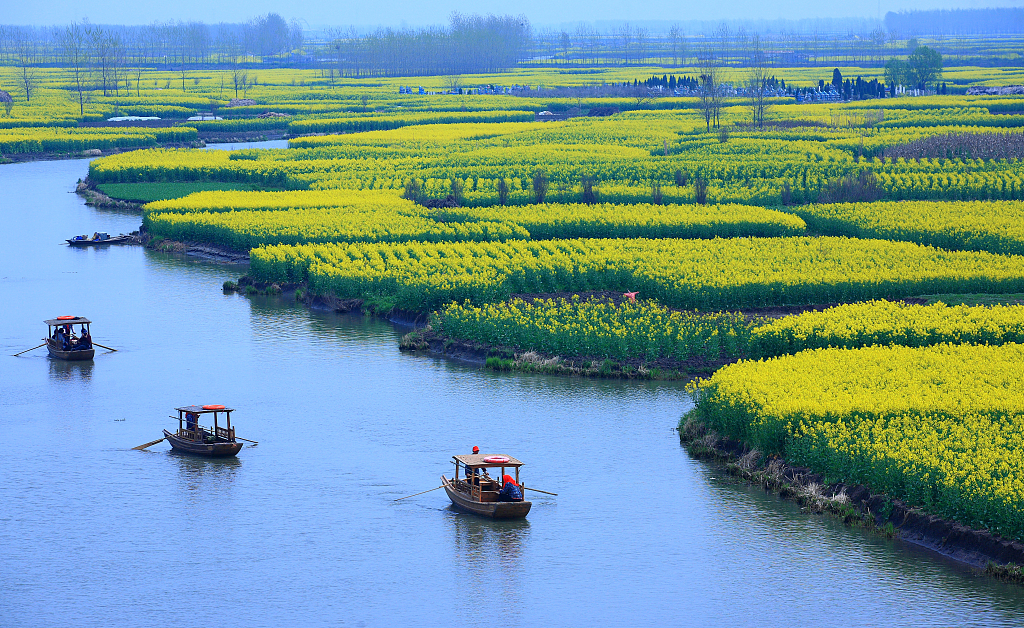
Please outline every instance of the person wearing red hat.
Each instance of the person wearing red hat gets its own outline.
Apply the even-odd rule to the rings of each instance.
[[[478,468],[466,468],[467,481],[471,484],[479,485],[480,479],[481,470]],[[478,455],[480,451],[479,446],[473,446],[472,451],[473,455]]]

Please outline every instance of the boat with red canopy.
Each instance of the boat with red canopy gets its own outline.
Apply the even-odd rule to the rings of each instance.
[[[44,339],[50,356],[57,359],[73,361],[92,360],[95,354],[90,329],[91,321],[87,318],[76,316],[61,316],[54,319],[44,320],[48,327],[48,337]]]

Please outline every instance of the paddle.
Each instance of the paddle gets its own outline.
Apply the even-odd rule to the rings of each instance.
[[[255,446],[259,444],[257,443],[259,442],[235,436],[236,440],[240,440],[248,442],[253,444]]]
[[[550,495],[556,496],[559,494],[555,493],[549,492],[538,489],[523,486],[522,488],[524,489],[542,493]]]
[[[443,487],[443,485],[442,485],[432,489],[411,495],[400,498],[399,498],[392,501],[398,501],[411,497],[427,493],[438,489]]]
[[[91,343],[102,348],[107,349],[111,351],[118,351],[117,349],[111,348],[101,344],[95,342]]]
[[[42,344],[34,347],[15,354],[11,357],[15,357],[27,352],[41,347],[46,345],[46,343]]]
[[[162,441],[166,438],[160,438],[160,439],[132,448],[134,450],[141,450],[145,449]]]

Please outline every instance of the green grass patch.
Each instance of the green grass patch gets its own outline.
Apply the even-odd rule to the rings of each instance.
[[[917,298],[925,299],[928,306],[940,302],[949,305],[966,305],[970,306],[987,305],[1009,305],[1024,304],[1024,293],[996,294],[984,294],[974,293],[966,294],[946,293],[942,294],[921,295]]]
[[[205,191],[232,190],[254,191],[262,188],[250,184],[234,182],[202,181],[190,182],[151,182],[129,183],[105,183],[97,185],[97,189],[111,198],[144,203],[148,202],[180,198],[196,192]]]

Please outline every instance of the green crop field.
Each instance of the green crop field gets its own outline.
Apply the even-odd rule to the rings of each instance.
[[[192,181],[190,182],[149,182],[127,183],[106,183],[97,185],[97,189],[111,198],[143,203],[181,198],[197,192],[232,190],[249,191],[258,189],[255,185],[243,183],[220,182],[212,181]]]

